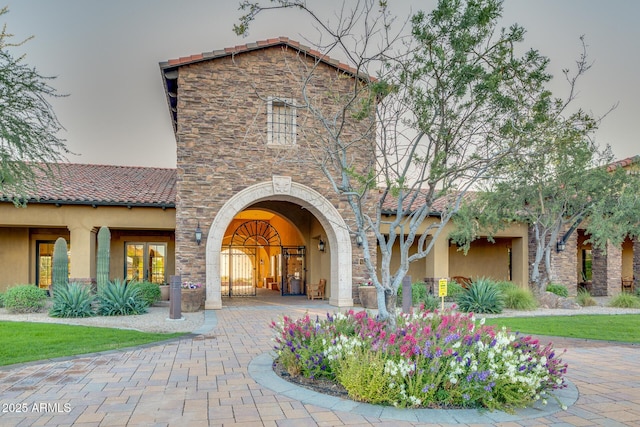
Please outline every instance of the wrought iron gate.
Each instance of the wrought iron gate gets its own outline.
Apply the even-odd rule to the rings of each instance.
[[[222,276],[221,287],[222,285],[221,293],[225,296],[256,296],[256,274],[257,248],[246,246],[230,246],[227,250],[222,252],[221,257],[221,266],[227,266],[223,270],[229,274]]]

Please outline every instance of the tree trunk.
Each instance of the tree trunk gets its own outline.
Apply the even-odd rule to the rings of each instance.
[[[397,322],[396,321],[396,310],[397,294],[390,290],[386,290],[385,293],[385,307],[389,317],[387,318],[388,324],[388,329],[395,330]]]
[[[389,312],[387,311],[386,298],[386,290],[381,286],[377,288],[378,316],[379,320],[383,321],[389,319]]]

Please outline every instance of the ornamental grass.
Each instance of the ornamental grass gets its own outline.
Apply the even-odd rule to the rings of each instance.
[[[310,378],[325,378],[342,384],[352,399],[364,402],[402,407],[451,408],[482,408],[509,412],[552,397],[554,390],[565,387],[564,377],[567,367],[550,344],[543,346],[538,340],[476,321],[474,315],[458,313],[454,308],[441,311],[428,311],[421,308],[411,313],[398,315],[396,330],[390,331],[387,324],[378,320],[365,311],[330,314],[323,318],[306,316],[296,319],[286,316],[277,322],[272,322],[277,360],[292,375],[300,375]]]

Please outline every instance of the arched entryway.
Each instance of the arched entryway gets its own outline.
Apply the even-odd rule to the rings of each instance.
[[[247,297],[256,296],[259,288],[270,290],[283,296],[298,296],[306,294],[306,286],[315,275],[316,284],[320,277],[325,277],[329,271],[322,271],[320,258],[324,258],[311,244],[312,238],[309,233],[312,224],[317,226],[318,222],[309,212],[290,202],[276,202],[270,201],[255,204],[235,216],[226,231],[221,254],[221,291],[223,297]],[[302,232],[296,224],[305,225],[306,233]],[[289,215],[293,210],[297,215]],[[306,255],[311,255],[308,263]],[[308,276],[307,271],[314,273]]]
[[[353,306],[352,291],[352,272],[351,268],[352,256],[351,240],[344,220],[334,206],[318,192],[301,184],[293,182],[290,177],[274,176],[272,180],[251,186],[237,193],[226,202],[214,219],[208,233],[206,252],[206,309],[218,309],[222,307],[221,290],[221,253],[226,230],[236,215],[248,207],[262,201],[280,201],[289,202],[309,211],[318,221],[326,232],[326,238],[331,249],[329,253],[331,268],[328,284],[330,291],[329,304],[340,307]]]

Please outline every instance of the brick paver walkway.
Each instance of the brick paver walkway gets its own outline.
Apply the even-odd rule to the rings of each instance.
[[[267,324],[281,314],[301,315],[307,312],[321,314],[334,309],[322,302],[310,302],[301,298],[286,300],[287,306],[270,303],[255,305],[249,300],[233,301],[232,305],[207,315],[217,321],[210,331],[177,340],[125,351],[8,367],[0,370],[0,426],[272,426],[360,426],[369,425],[398,427],[407,425],[480,425],[473,419],[464,424],[440,417],[431,424],[385,419],[349,411],[337,411],[282,395],[258,383],[249,373],[250,362],[271,349],[271,334]],[[557,340],[555,347],[569,349],[564,359],[569,362],[569,378],[579,392],[578,401],[567,409],[543,417],[511,420],[490,425],[515,426],[551,425],[556,426],[640,426],[640,346],[597,343],[577,340]]]

